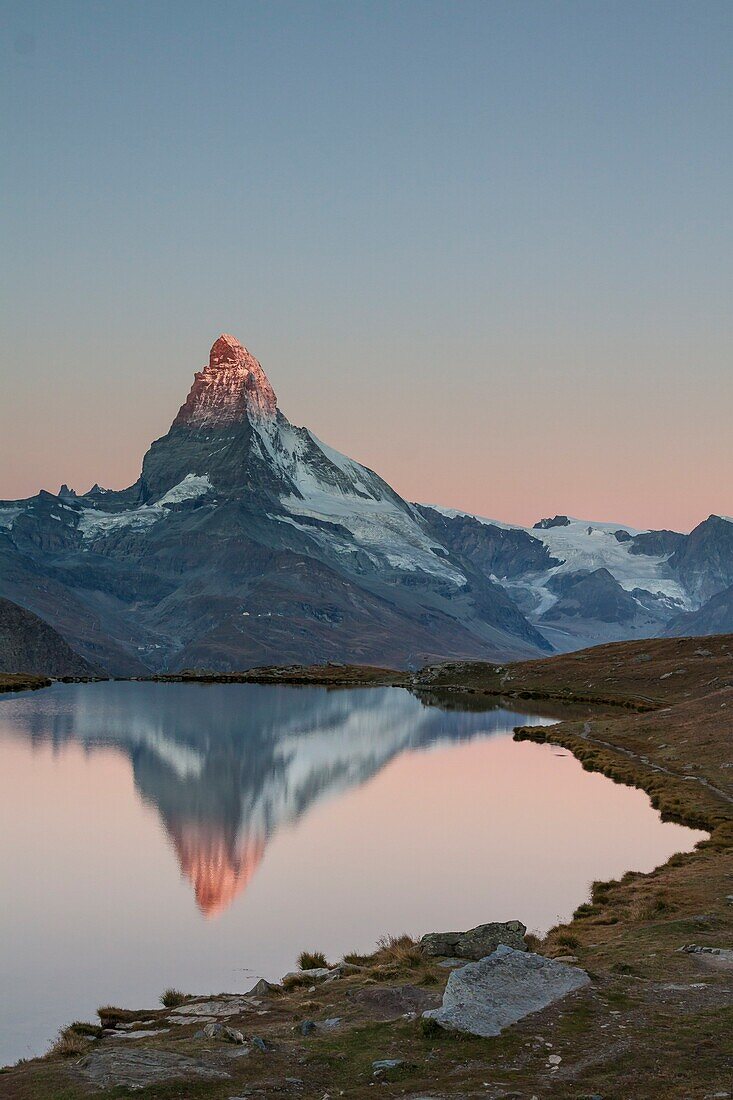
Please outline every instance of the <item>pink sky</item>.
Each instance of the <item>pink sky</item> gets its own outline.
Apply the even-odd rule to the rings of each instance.
[[[295,423],[308,425],[323,440],[373,468],[408,499],[456,507],[501,520],[527,524],[559,512],[590,519],[687,530],[712,513],[733,514],[729,412],[732,383],[727,375],[716,390],[698,384],[692,347],[660,340],[634,348],[617,340],[604,370],[597,351],[571,343],[538,346],[528,339],[481,349],[470,341],[453,348],[404,339],[398,347],[381,348],[374,342],[302,347],[291,334],[274,341],[248,341],[269,375],[284,413]],[[142,457],[151,440],[165,433],[219,330],[215,326],[191,346],[160,333],[152,340],[128,345],[92,339],[82,348],[69,338],[55,342],[41,332],[13,383],[13,401],[0,407],[0,498],[13,499],[66,483],[83,492],[95,482],[120,489],[137,479]],[[669,364],[666,373],[651,366],[665,356]],[[245,325],[229,327],[247,343]]]

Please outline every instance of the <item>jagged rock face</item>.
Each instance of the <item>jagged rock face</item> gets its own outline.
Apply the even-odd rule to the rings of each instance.
[[[522,530],[504,528],[488,523],[482,523],[470,516],[459,515],[449,518],[434,509],[424,506],[418,506],[422,515],[430,522],[432,528],[450,550],[468,559],[486,576],[501,579],[512,578],[547,569],[560,564],[560,560],[553,557],[543,543]]]
[[[733,586],[713,596],[697,611],[679,615],[672,619],[666,626],[664,633],[668,636],[701,636],[733,633]]]
[[[481,925],[464,932],[428,933],[421,938],[420,945],[425,954],[431,957],[451,957],[475,961],[483,958],[495,951],[502,944],[515,950],[527,951],[525,942],[526,926],[516,919],[508,922],[493,922]]]
[[[715,515],[711,516],[692,530],[682,545],[678,547],[669,559],[669,564],[700,604],[733,584],[733,522]]]
[[[544,518],[534,524],[532,529],[539,530],[546,530],[558,527],[566,527],[570,525],[571,521],[567,515],[557,515],[550,518]]]
[[[271,419],[276,415],[277,403],[275,394],[258,360],[231,335],[222,334],[211,348],[208,367],[195,374],[194,382],[186,401],[182,406],[173,423],[173,428],[185,426],[194,429],[219,429],[249,419],[260,420]]]
[[[681,533],[665,530],[641,532],[633,537],[629,552],[636,555],[658,556],[671,555],[685,544],[688,536]]]
[[[547,587],[559,597],[557,601],[542,617],[554,621],[569,618],[583,618],[609,623],[632,623],[642,618],[646,621],[649,617],[634,596],[622,588],[606,567],[593,571],[558,575],[550,579]]]

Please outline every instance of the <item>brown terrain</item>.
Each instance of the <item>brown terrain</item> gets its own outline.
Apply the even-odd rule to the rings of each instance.
[[[99,1023],[70,1025],[47,1057],[18,1065],[0,1074],[0,1096],[23,1100],[73,1100],[88,1096],[233,1100],[244,1096],[365,1097],[460,1097],[631,1100],[710,1100],[733,1096],[733,635],[618,643],[549,659],[505,665],[445,664],[424,669],[413,678],[412,688],[435,704],[478,707],[487,695],[538,701],[543,707],[573,704],[565,719],[553,727],[521,727],[516,737],[551,741],[572,751],[586,767],[645,790],[663,816],[707,831],[711,835],[691,853],[677,855],[650,874],[628,873],[620,881],[598,882],[568,924],[555,928],[540,942],[530,939],[530,949],[551,957],[571,956],[592,978],[590,986],[513,1025],[496,1038],[480,1039],[426,1026],[420,1012],[440,1002],[448,972],[406,937],[386,940],[371,957],[348,956],[338,973],[323,982],[316,977],[291,978],[283,988],[256,988],[247,996],[184,999],[184,1011],[101,1009]],[[201,1035],[201,1020],[189,1024],[191,1008],[242,1033],[244,1044]],[[383,682],[374,670],[363,679],[352,669],[344,682]],[[372,1064],[383,1058],[400,1062],[383,1070]],[[295,674],[271,671],[273,680]]]

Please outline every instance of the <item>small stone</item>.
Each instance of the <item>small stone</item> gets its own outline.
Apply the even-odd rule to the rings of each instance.
[[[245,1043],[245,1039],[243,1033],[237,1029],[225,1025],[224,1030],[224,1037],[229,1041],[241,1045]]]
[[[554,961],[569,964],[573,964],[578,962],[578,957],[569,953],[568,955],[555,956],[553,957]]]
[[[264,978],[260,978],[252,988],[245,996],[250,997],[260,997],[277,996],[283,994],[283,989],[280,985],[268,982]]]
[[[282,980],[283,985],[292,980],[300,980],[321,981],[334,973],[338,974],[338,968],[328,969],[330,968],[313,968],[304,970],[292,971],[285,975]]]
[[[212,1000],[189,1002],[172,1010],[172,1014],[177,1016],[214,1017],[237,1015],[250,1010],[256,1006],[244,996],[229,996]]]
[[[391,1071],[405,1065],[404,1059],[382,1059],[373,1061],[372,1065],[373,1071],[373,1076],[378,1079],[382,1079]]]
[[[241,1031],[219,1023],[210,1023],[205,1026],[203,1030],[203,1036],[207,1038],[230,1042],[238,1044],[244,1044],[245,1040]]]
[[[264,1053],[268,1052],[268,1047],[264,1040],[260,1037],[256,1036],[252,1036],[250,1039],[251,1044],[259,1050]]]
[[[316,1025],[314,1021],[309,1019],[307,1019],[300,1022],[296,1027],[296,1029],[301,1035],[306,1036],[312,1034],[316,1029]]]
[[[553,1055],[549,1055],[547,1060],[549,1064],[556,1066],[560,1064],[562,1060],[561,1056],[556,1054],[551,1054]]]
[[[123,1032],[113,1030],[109,1032],[110,1036],[122,1040],[135,1040],[165,1034],[169,1032],[171,1028],[162,1028],[160,1029],[147,1029]]]

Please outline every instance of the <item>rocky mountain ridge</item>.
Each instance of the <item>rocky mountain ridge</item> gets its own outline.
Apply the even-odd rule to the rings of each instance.
[[[670,634],[718,633],[733,630],[733,620],[721,595],[733,584],[733,520],[713,514],[687,534],[669,531],[638,531],[630,526],[581,520],[562,515],[540,520],[530,528],[513,527],[500,522],[450,509],[421,505],[421,511],[433,523],[448,547],[461,547],[468,552],[475,567],[502,584],[529,621],[535,624],[557,650],[566,651],[614,640]]]

